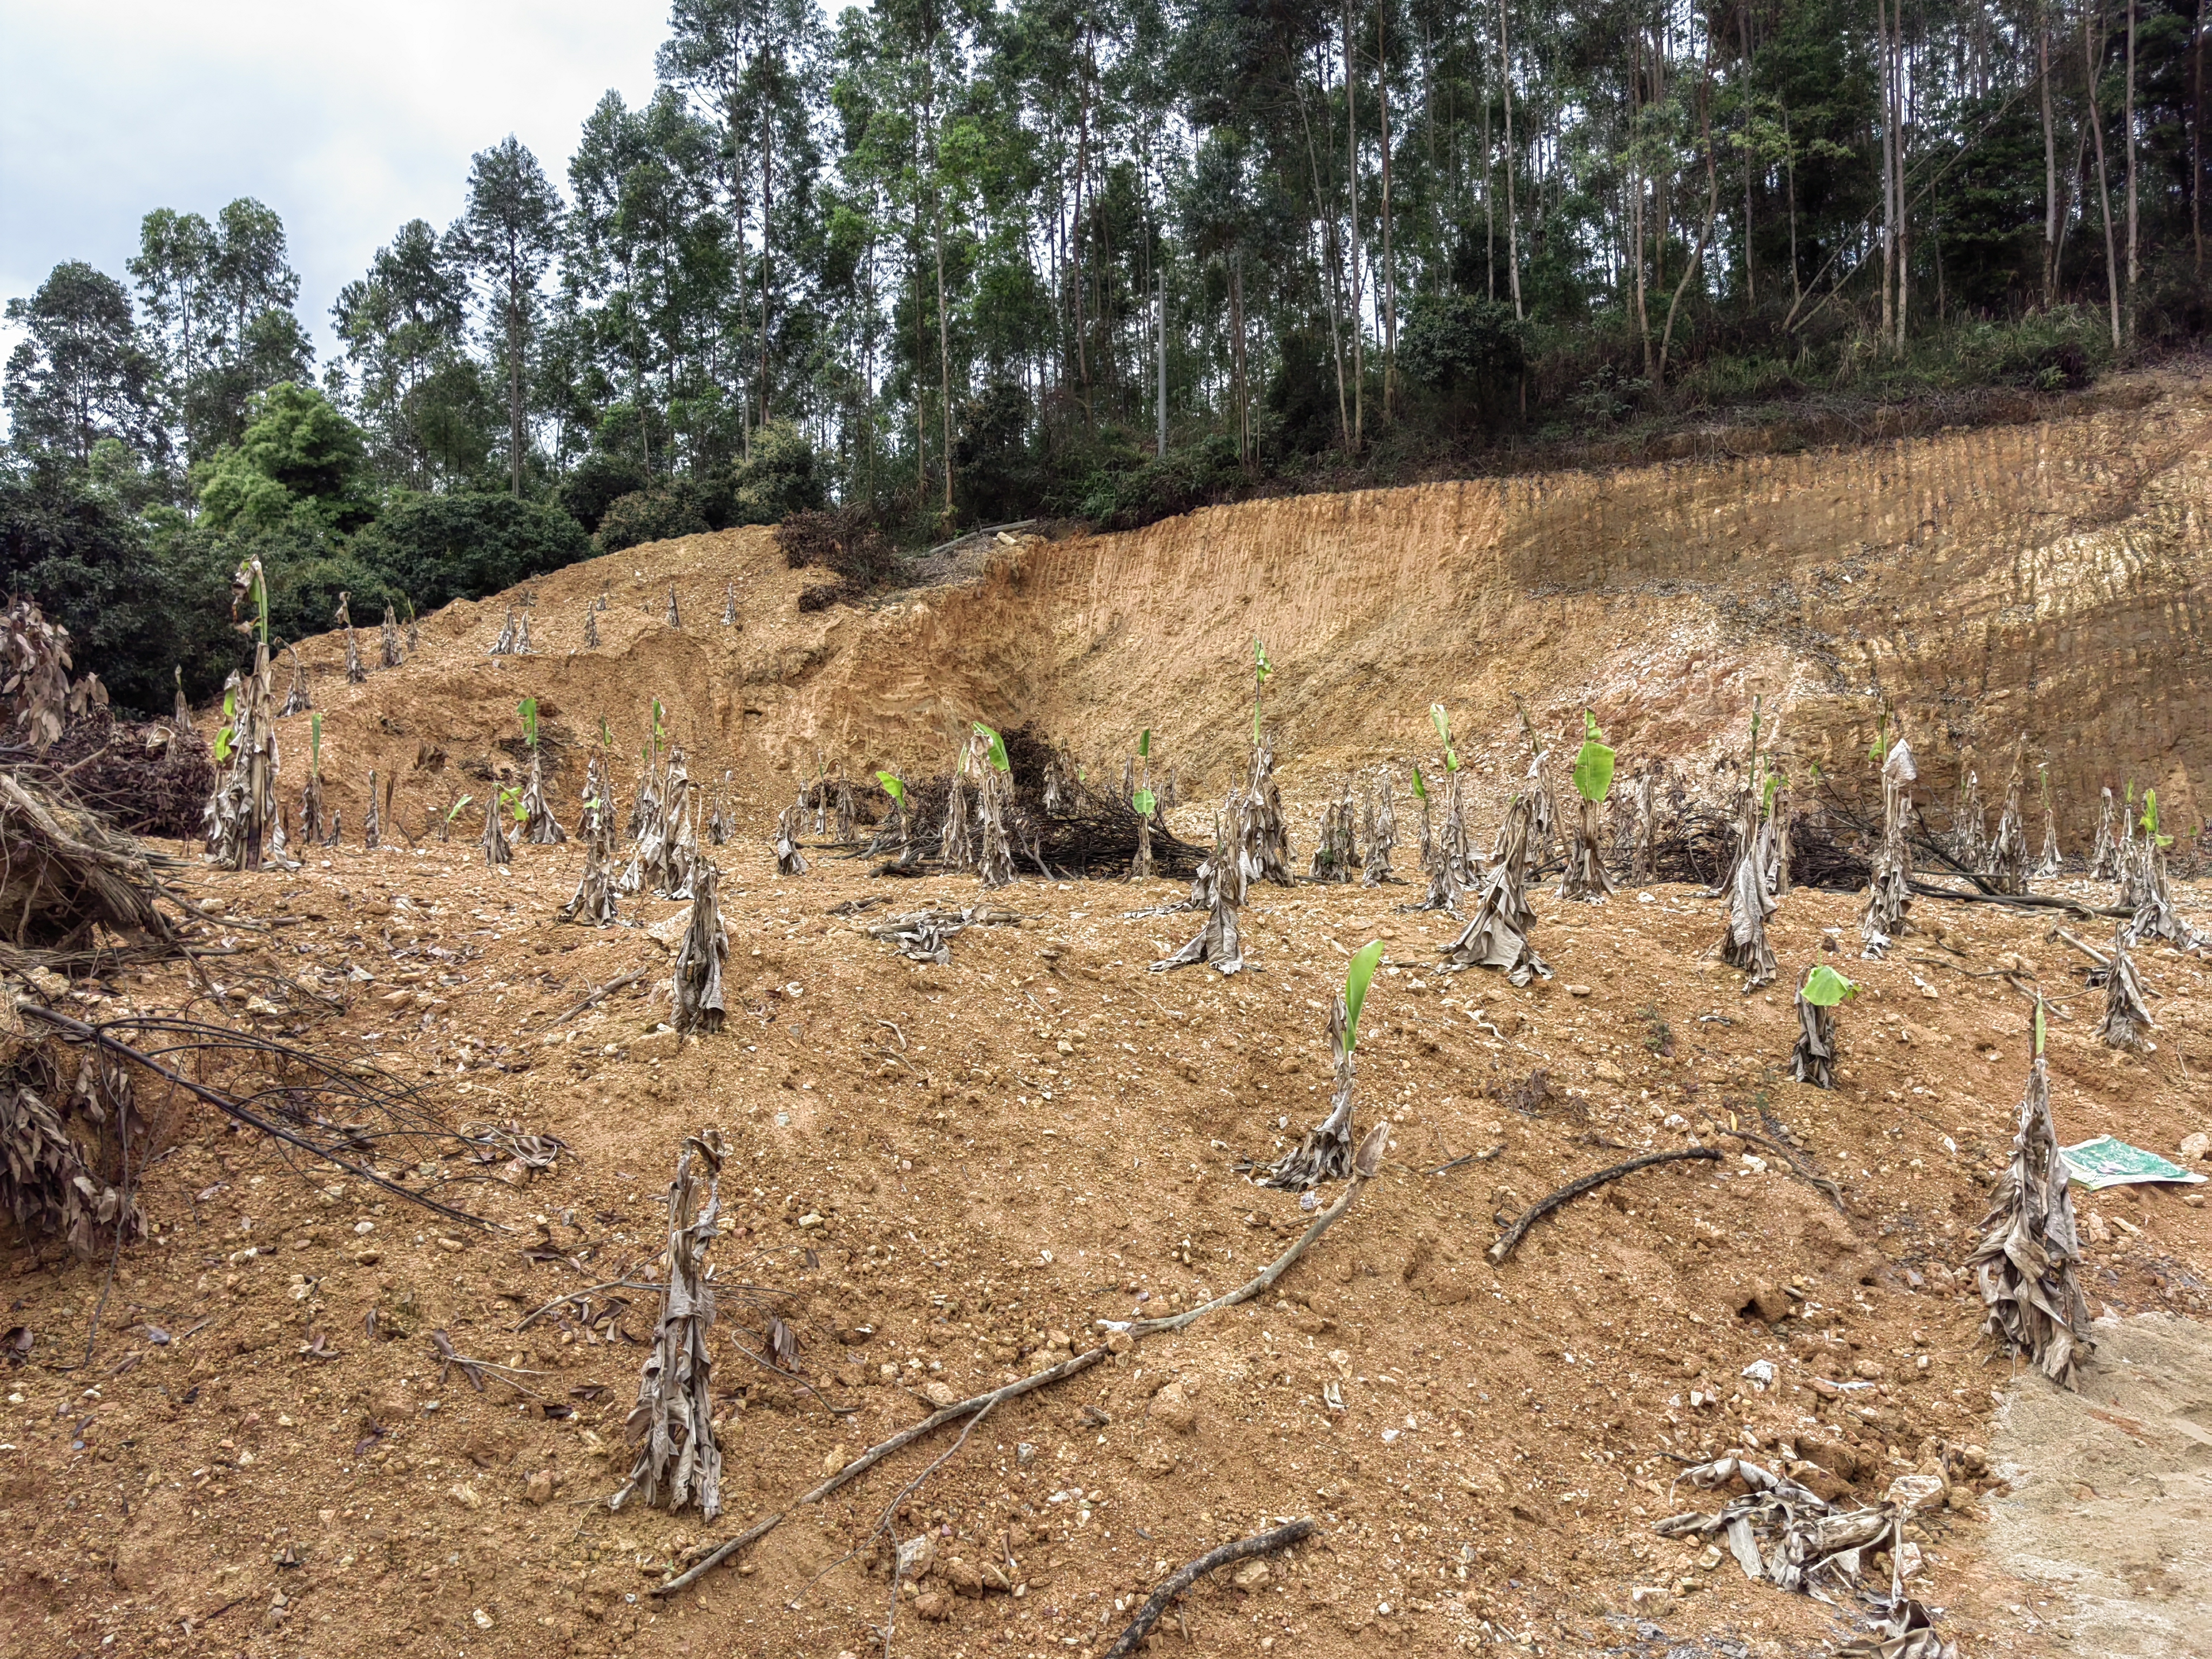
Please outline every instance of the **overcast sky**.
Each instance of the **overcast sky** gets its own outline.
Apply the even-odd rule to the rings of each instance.
[[[82,258],[124,281],[143,214],[159,205],[212,216],[236,197],[256,197],[282,215],[302,286],[298,309],[325,362],[332,346],[327,312],[337,294],[405,220],[420,216],[442,229],[460,210],[470,155],[514,132],[559,183],[587,113],[610,88],[635,102],[651,94],[653,52],[665,33],[668,0],[0,0],[0,297],[28,296],[57,262]]]

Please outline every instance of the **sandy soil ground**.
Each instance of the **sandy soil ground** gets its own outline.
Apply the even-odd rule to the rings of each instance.
[[[1847,1636],[1850,1620],[1650,1534],[1683,1461],[1733,1444],[1862,1494],[1956,1450],[1951,1504],[1918,1526],[1946,1627],[1974,1655],[2048,1653],[2054,1619],[2102,1617],[2081,1595],[2141,1597],[2148,1538],[2092,1566],[2036,1455],[2085,1409],[2137,1460],[2094,1504],[2185,1463],[2194,1395],[2160,1407],[2120,1388],[2047,1407],[2024,1388],[2008,1411],[1960,1276],[2025,1073],[2028,1005],[1985,969],[2014,957],[2054,997],[2055,1109],[2066,1138],[2106,1131],[2166,1152],[2207,1120],[2207,993],[2197,963],[2145,951],[2162,1046],[2146,1060],[2115,1056],[2090,1035],[2095,1002],[2039,918],[1958,906],[1885,963],[1860,963],[1833,1093],[1783,1080],[1796,1023],[1783,992],[1743,995],[1710,958],[1718,907],[1668,886],[1589,908],[1540,897],[1537,940],[1558,975],[1526,991],[1431,970],[1448,926],[1397,910],[1405,890],[1262,889],[1248,919],[1256,972],[1147,974],[1194,919],[1123,915],[1176,890],[1025,882],[1007,895],[1022,923],[959,934],[950,968],[911,964],[831,911],[887,886],[823,848],[807,878],[778,882],[757,842],[719,849],[732,945],[729,1029],[684,1042],[660,1029],[668,951],[646,929],[682,907],[647,901],[599,933],[556,925],[581,854],[534,848],[489,873],[463,844],[317,857],[296,875],[195,876],[246,953],[214,962],[225,1013],[316,1046],[374,1054],[458,1120],[513,1121],[570,1143],[553,1172],[460,1188],[496,1231],[453,1228],[345,1179],[287,1170],[260,1144],[194,1115],[145,1180],[158,1237],[125,1254],[90,1364],[79,1364],[105,1267],[17,1247],[9,1301],[35,1346],[9,1373],[3,1504],[20,1563],[1,1595],[17,1651],[859,1654],[881,1650],[887,1583],[867,1565],[877,1520],[944,1445],[915,1448],[670,1604],[647,1596],[671,1560],[785,1504],[834,1461],[921,1417],[933,1385],[963,1395],[1102,1340],[1096,1321],[1182,1304],[1241,1281],[1301,1227],[1297,1201],[1235,1177],[1234,1160],[1285,1146],[1326,1098],[1325,1009],[1349,949],[1377,936],[1389,952],[1361,1030],[1361,1121],[1395,1124],[1386,1172],[1265,1303],[1219,1315],[1010,1406],[903,1503],[902,1531],[935,1530],[946,1591],[902,1611],[891,1650],[914,1656],[1097,1652],[1151,1583],[1212,1544],[1292,1515],[1320,1520],[1322,1537],[1251,1583],[1209,1583],[1167,1629],[1171,1652],[1442,1650],[1803,1654]],[[733,1141],[714,1381],[728,1464],[722,1520],[608,1508],[655,1297],[621,1287],[525,1323],[564,1291],[653,1277],[660,1197],[682,1136],[711,1124]],[[2130,1224],[2093,1250],[2093,1297],[2130,1317],[2106,1363],[2182,1370],[2148,1336],[2203,1312],[2212,1231],[2198,1199],[2164,1194],[2086,1206]],[[1727,1158],[1650,1172],[1570,1207],[1495,1272],[1482,1259],[1498,1222],[1577,1173],[1695,1136]],[[1849,896],[1795,892],[1773,928],[1786,979],[1850,925]],[[78,988],[74,1006],[214,1009],[166,969]],[[1847,1194],[1839,1212],[1730,1129],[1785,1136]],[[519,1370],[479,1393],[440,1364],[432,1332]],[[801,1387],[750,1362],[774,1313],[799,1334]],[[973,902],[969,879],[897,884],[895,903]],[[587,991],[641,969],[642,982],[557,1025]],[[2027,1517],[1990,1523],[1984,1496],[2011,1479]],[[988,1564],[1020,1590],[950,1594]],[[2190,1587],[2166,1577],[2153,1607],[2178,1617]]]

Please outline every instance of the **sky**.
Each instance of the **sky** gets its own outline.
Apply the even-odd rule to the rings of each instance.
[[[471,155],[515,133],[559,183],[588,112],[611,88],[634,103],[651,95],[654,52],[665,34],[669,0],[0,0],[0,298],[30,295],[56,263],[82,258],[125,283],[143,215],[161,205],[210,216],[238,196],[255,197],[282,215],[301,284],[298,311],[317,342],[319,369],[333,349],[328,311],[338,291],[408,218],[421,216],[442,229],[461,210]],[[0,331],[0,357],[14,345],[14,332]]]

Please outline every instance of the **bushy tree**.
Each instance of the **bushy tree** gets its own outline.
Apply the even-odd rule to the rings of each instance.
[[[10,445],[23,457],[63,466],[87,467],[98,442],[112,438],[149,461],[164,458],[167,449],[155,406],[158,367],[138,337],[131,297],[118,283],[82,261],[58,264],[33,296],[8,301],[6,319],[25,334],[7,359],[3,392],[10,423]]]

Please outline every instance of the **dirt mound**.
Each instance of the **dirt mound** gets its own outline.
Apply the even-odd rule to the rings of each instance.
[[[1041,726],[1115,770],[1143,726],[1156,730],[1156,769],[1178,766],[1187,797],[1221,795],[1235,780],[1249,715],[1251,642],[1263,638],[1278,670],[1267,692],[1287,777],[1320,780],[1358,764],[1429,753],[1428,703],[1444,701],[1479,778],[1490,793],[1518,783],[1523,756],[1512,698],[1526,697],[1547,737],[1567,742],[1590,706],[1628,765],[1662,757],[1708,775],[1741,752],[1753,696],[1792,775],[1854,777],[1881,707],[1902,715],[1939,823],[1962,763],[1994,793],[2020,732],[2050,764],[2067,850],[2086,848],[2102,786],[2155,785],[2171,824],[2197,823],[2212,685],[2199,603],[2212,483],[2212,399],[2202,378],[2166,371],[2117,386],[2095,406],[2050,422],[1958,432],[1847,451],[1442,484],[1211,508],[1127,534],[1002,540],[980,577],[805,613],[798,600],[827,573],[788,568],[769,531],[736,531],[634,548],[549,575],[513,596],[450,606],[423,622],[423,651],[404,668],[347,687],[334,639],[307,646],[337,795],[358,790],[368,765],[400,776],[404,819],[516,772],[514,703],[536,694],[558,746],[555,799],[570,811],[603,719],[621,755],[635,756],[658,696],[698,779],[730,771],[754,827],[822,763],[942,770],[969,720]],[[535,657],[488,656],[511,607],[530,601]],[[596,650],[583,647],[586,603],[605,596]],[[304,755],[304,720],[285,723],[286,755]],[[732,592],[739,624],[720,622]]]

